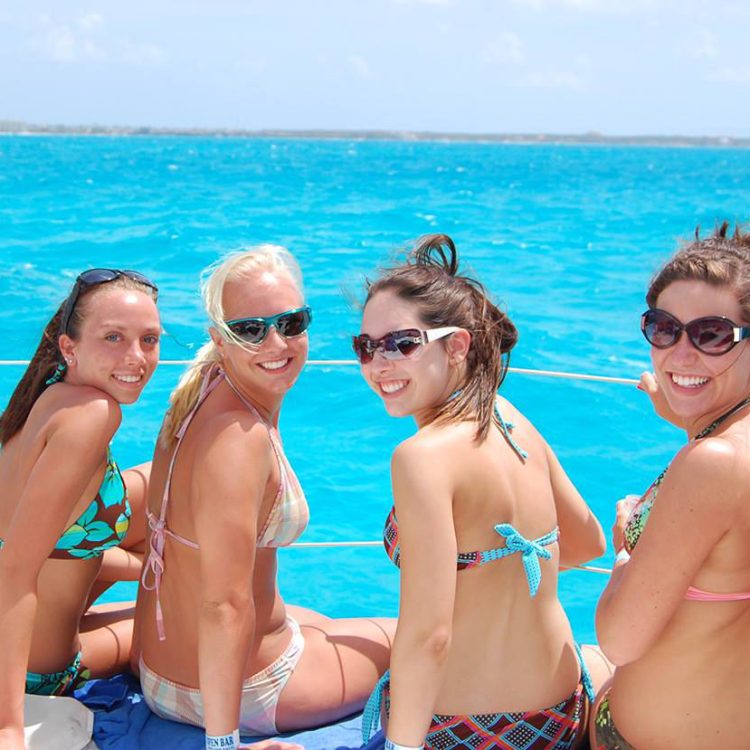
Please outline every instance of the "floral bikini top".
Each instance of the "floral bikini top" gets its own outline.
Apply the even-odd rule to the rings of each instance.
[[[480,566],[493,561],[519,553],[532,597],[536,595],[541,579],[540,558],[551,559],[551,552],[545,548],[557,542],[559,537],[558,526],[543,536],[532,540],[527,539],[509,523],[501,523],[494,526],[495,531],[505,539],[505,546],[489,550],[457,553],[457,570],[459,571]],[[384,546],[389,557],[396,566],[400,567],[400,548],[398,524],[394,506],[388,515],[384,530]],[[524,461],[529,455],[517,445],[511,435],[514,425],[504,420],[495,404],[495,414],[500,431],[516,454]]]
[[[52,559],[89,559],[101,556],[106,550],[119,545],[126,535],[130,525],[131,509],[125,484],[119,469],[108,446],[107,451],[107,463],[103,480],[95,497],[80,517],[63,532],[49,556]],[[0,539],[0,550],[4,545],[4,540]]]
[[[624,543],[626,551],[631,554],[636,546],[646,526],[660,487],[669,468],[667,466],[659,475],[631,511],[624,529]],[[695,601],[734,601],[750,599],[750,592],[734,593],[720,593],[708,592],[690,585],[685,595],[685,599]],[[704,438],[712,432],[727,419],[741,409],[750,404],[750,398],[744,400],[731,409],[694,437],[693,441]]]

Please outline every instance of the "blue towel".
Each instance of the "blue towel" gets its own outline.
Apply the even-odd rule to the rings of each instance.
[[[205,747],[204,730],[195,727],[162,719],[152,713],[143,699],[138,681],[130,675],[119,675],[105,680],[91,680],[74,695],[95,712],[93,739],[101,750],[141,750],[152,748],[163,750],[201,750]],[[361,714],[322,728],[283,735],[278,738],[300,744],[308,750],[357,750],[361,747]],[[377,734],[364,746],[364,750],[382,750],[384,743],[382,732]],[[260,738],[245,738],[244,742],[248,744]]]

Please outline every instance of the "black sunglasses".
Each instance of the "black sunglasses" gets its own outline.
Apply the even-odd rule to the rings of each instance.
[[[648,309],[641,317],[641,329],[646,340],[653,346],[660,349],[666,349],[676,344],[684,330],[693,346],[703,353],[712,356],[719,356],[728,352],[739,342],[750,337],[750,327],[737,326],[734,322],[724,316],[709,316],[696,319],[684,324],[668,312],[658,309]]]
[[[64,306],[60,326],[60,335],[68,333],[68,329],[73,312],[82,292],[88,288],[110,282],[122,277],[126,277],[151,289],[154,293],[158,295],[158,287],[144,275],[136,271],[100,268],[95,268],[82,272],[77,278]]]
[[[235,336],[246,343],[254,345],[261,345],[269,333],[271,326],[275,327],[279,334],[285,338],[293,338],[301,335],[306,332],[312,320],[312,311],[308,305],[303,307],[287,311],[268,317],[257,317],[237,319],[226,321],[226,325]]]

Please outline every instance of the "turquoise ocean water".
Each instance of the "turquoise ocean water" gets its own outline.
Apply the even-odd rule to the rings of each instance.
[[[750,219],[750,150],[630,147],[195,138],[0,137],[0,327],[4,360],[29,358],[44,325],[81,269],[92,266],[132,267],[149,275],[160,285],[165,359],[188,359],[192,351],[184,345],[203,343],[206,324],[197,294],[199,270],[229,249],[266,241],[287,245],[300,260],[315,318],[310,342],[312,359],[350,359],[348,336],[358,328],[357,300],[363,278],[419,234],[440,231],[453,235],[462,256],[511,315],[522,333],[511,365],[636,378],[648,364],[648,352],[637,325],[646,285],[653,270],[698,223],[709,230],[717,219]],[[391,449],[414,429],[410,421],[389,419],[354,367],[308,367],[287,400],[282,418],[283,439],[311,503],[312,521],[303,541],[378,539],[390,504],[388,466]],[[684,436],[652,415],[647,399],[632,386],[549,379],[511,373],[502,389],[541,429],[608,531],[616,498],[643,490],[681,444]],[[281,551],[281,588],[287,600],[337,615],[396,614],[398,577],[381,548]],[[122,466],[147,460],[179,367],[162,366],[137,405],[128,408],[114,447]],[[593,640],[593,606],[607,578],[573,571],[561,577],[561,595],[580,639]],[[0,367],[0,398],[4,403],[21,372],[18,366]],[[110,597],[132,598],[134,586],[120,583]],[[601,563],[612,563],[611,549]]]

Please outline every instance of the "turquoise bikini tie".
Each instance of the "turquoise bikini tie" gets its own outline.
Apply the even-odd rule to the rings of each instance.
[[[559,529],[555,528],[547,534],[534,540],[528,540],[515,529],[511,524],[503,523],[495,526],[495,531],[506,539],[506,543],[504,547],[482,552],[481,555],[483,563],[506,557],[515,553],[521,553],[521,557],[528,583],[530,594],[533,598],[536,594],[541,580],[541,568],[538,558],[551,559],[551,552],[543,548],[553,544],[559,539]]]

